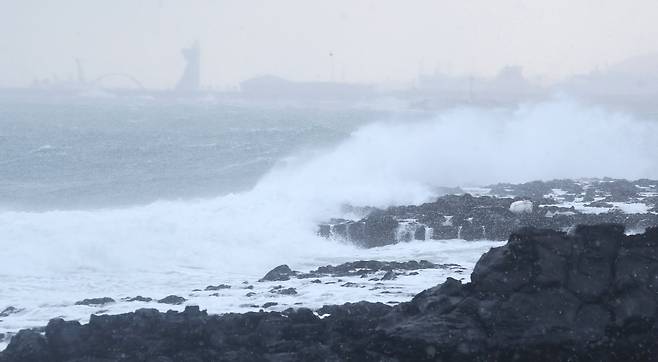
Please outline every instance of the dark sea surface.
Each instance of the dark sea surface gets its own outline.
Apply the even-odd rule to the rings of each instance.
[[[209,197],[250,189],[264,173],[283,157],[303,149],[332,146],[360,125],[387,117],[387,112],[362,109],[337,109],[330,107],[307,107],[303,105],[262,105],[196,100],[162,101],[146,99],[106,99],[80,98],[66,99],[1,95],[0,100],[0,209],[48,209],[95,208],[148,203],[157,200]]]

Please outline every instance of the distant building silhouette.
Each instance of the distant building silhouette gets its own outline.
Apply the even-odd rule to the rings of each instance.
[[[422,107],[443,106],[459,103],[504,104],[539,99],[545,96],[545,90],[538,85],[531,82],[524,77],[522,66],[505,66],[493,77],[489,78],[469,76],[456,76],[437,73],[430,75],[419,75],[416,88],[411,93],[418,97],[423,97]]]
[[[292,81],[275,76],[270,75],[266,75],[249,79],[241,82],[240,86],[242,94],[250,98],[273,99],[298,99],[321,100],[357,100],[366,98],[372,96],[374,91],[372,87],[367,85],[345,83],[312,81],[302,82]]]
[[[183,91],[187,92],[192,91],[196,91],[200,89],[200,47],[197,40],[191,47],[182,49],[181,51],[186,61],[186,66],[184,72],[176,86],[176,91]]]

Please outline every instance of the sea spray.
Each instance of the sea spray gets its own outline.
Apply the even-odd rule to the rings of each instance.
[[[436,186],[482,185],[493,182],[559,178],[607,176],[631,178],[656,177],[658,144],[652,141],[658,133],[655,123],[635,120],[628,115],[580,105],[567,100],[530,104],[511,109],[488,109],[466,108],[451,110],[422,121],[379,122],[361,128],[336,147],[311,157],[291,157],[279,163],[249,191],[215,198],[192,201],[164,201],[121,209],[33,212],[0,212],[0,231],[5,245],[0,252],[0,274],[15,274],[78,270],[158,270],[188,266],[220,271],[235,268],[262,268],[283,262],[348,253],[353,247],[316,237],[316,223],[344,215],[344,205],[385,207],[391,205],[425,202],[434,198]]]

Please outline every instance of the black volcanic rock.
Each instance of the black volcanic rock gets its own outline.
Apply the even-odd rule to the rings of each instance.
[[[563,180],[539,181],[535,181],[519,184],[515,184],[503,183],[489,186],[490,190],[490,194],[501,196],[511,196],[534,199],[541,199],[548,194],[552,193],[555,188],[564,191],[568,195],[580,194],[584,191],[582,186],[573,180],[561,179]]]
[[[635,214],[625,214],[608,202],[642,202],[654,208],[655,200],[650,196],[642,196],[643,189],[626,180],[590,180],[586,189],[576,181],[568,180],[539,181],[516,185],[510,184],[501,184],[490,186],[492,196],[475,197],[469,194],[441,196],[434,202],[417,205],[391,207],[385,210],[372,209],[369,215],[360,220],[350,220],[332,219],[326,224],[319,225],[318,234],[330,238],[342,238],[364,247],[374,247],[414,240],[447,239],[482,240],[505,240],[515,230],[525,227],[545,228],[557,230],[565,230],[579,224],[619,223],[631,230],[642,230],[648,226],[658,226],[658,217],[657,213]],[[557,206],[557,202],[570,202],[577,199],[589,202],[586,206],[611,208],[610,212],[597,214],[581,212],[575,209]],[[520,202],[532,202],[532,208],[517,212],[512,205]],[[657,187],[658,181],[645,181],[653,188]],[[556,199],[546,199],[549,194]],[[594,197],[604,200],[594,202]]]
[[[115,301],[114,299],[107,297],[103,297],[99,298],[94,298],[86,299],[79,301],[75,302],[75,306],[76,305],[97,306],[112,303],[116,302]]]
[[[22,311],[22,309],[17,308],[13,306],[9,306],[0,312],[0,317],[6,317],[12,314],[18,313]]]
[[[638,192],[640,191],[635,184],[636,183],[626,180],[605,179],[597,185],[599,189],[611,195],[607,197],[606,201],[617,202],[625,202],[630,201],[638,196]]]
[[[32,362],[55,361],[56,356],[53,354],[54,350],[50,348],[47,340],[39,332],[32,330],[26,329],[20,331],[12,338],[10,343],[6,350],[0,353],[0,361],[3,362],[9,361]],[[81,350],[85,348],[80,345]]]
[[[425,269],[460,269],[461,266],[454,264],[437,264],[424,260],[417,261],[413,260],[404,262],[392,261],[362,260],[352,262],[347,262],[342,264],[322,266],[308,272],[303,273],[298,271],[291,270],[287,265],[281,265],[273,269],[258,281],[286,281],[293,277],[300,279],[314,279],[313,283],[322,283],[318,278],[327,277],[339,277],[356,276],[365,278],[370,274],[382,271],[409,271]],[[275,289],[284,287],[279,285],[273,288]]]
[[[602,201],[594,201],[587,204],[584,206],[590,207],[611,208],[615,206],[605,201],[601,200]]]
[[[272,293],[284,295],[295,295],[297,294],[297,290],[295,288],[289,287],[291,288],[274,288],[269,292]]]
[[[19,332],[0,356],[0,362],[29,361],[226,361],[230,360],[261,361],[343,360],[372,361],[654,361],[658,351],[658,228],[650,228],[643,234],[626,236],[622,225],[577,226],[570,233],[524,228],[512,234],[506,246],[491,249],[479,260],[471,277],[472,282],[464,284],[454,279],[420,293],[410,301],[392,308],[383,304],[362,302],[323,307],[315,312],[306,309],[238,314],[208,315],[195,307],[187,307],[184,312],[160,312],[149,309],[113,316],[92,316],[88,325],[53,318],[45,329],[45,336],[31,329]]]
[[[364,276],[381,271],[404,270],[412,270],[431,269],[446,268],[446,266],[430,262],[426,260],[401,262],[396,262],[369,260],[359,260],[361,261],[349,262],[334,266],[323,266],[304,274],[300,274],[298,278],[315,278],[325,276],[341,277],[350,276]]]
[[[122,299],[128,302],[152,302],[153,300],[153,299],[149,297],[145,297],[141,296],[137,295],[139,296],[127,298]]]
[[[273,269],[268,272],[264,277],[259,280],[260,282],[267,281],[284,281],[288,280],[293,276],[294,276],[298,273],[290,269],[288,265],[279,265]]]
[[[225,289],[230,289],[231,287],[230,285],[224,284],[220,284],[215,286],[210,285],[205,288],[204,290],[207,291],[215,291]]]
[[[381,280],[385,281],[397,279],[397,275],[392,270],[388,270],[382,277]]]
[[[178,296],[174,295],[170,295],[157,301],[158,303],[175,305],[179,305],[185,302],[186,300],[185,298]]]
[[[644,235],[625,236],[621,225],[578,226],[572,235],[547,230],[525,229],[511,236],[507,246],[493,249],[484,255],[477,264],[469,284],[464,285],[452,278],[442,285],[422,292],[409,303],[402,305],[387,316],[387,322],[382,324],[386,343],[395,343],[399,346],[419,346],[417,350],[406,355],[402,359],[429,359],[420,346],[433,345],[432,354],[449,359],[507,360],[511,359],[536,360],[653,360],[652,354],[658,349],[658,330],[655,323],[658,292],[658,229],[650,229]]]

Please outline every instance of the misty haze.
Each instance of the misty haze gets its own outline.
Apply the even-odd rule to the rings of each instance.
[[[651,1],[446,1],[340,0],[336,1],[192,0],[86,1],[0,0],[0,361],[655,361],[658,354],[658,4]]]

